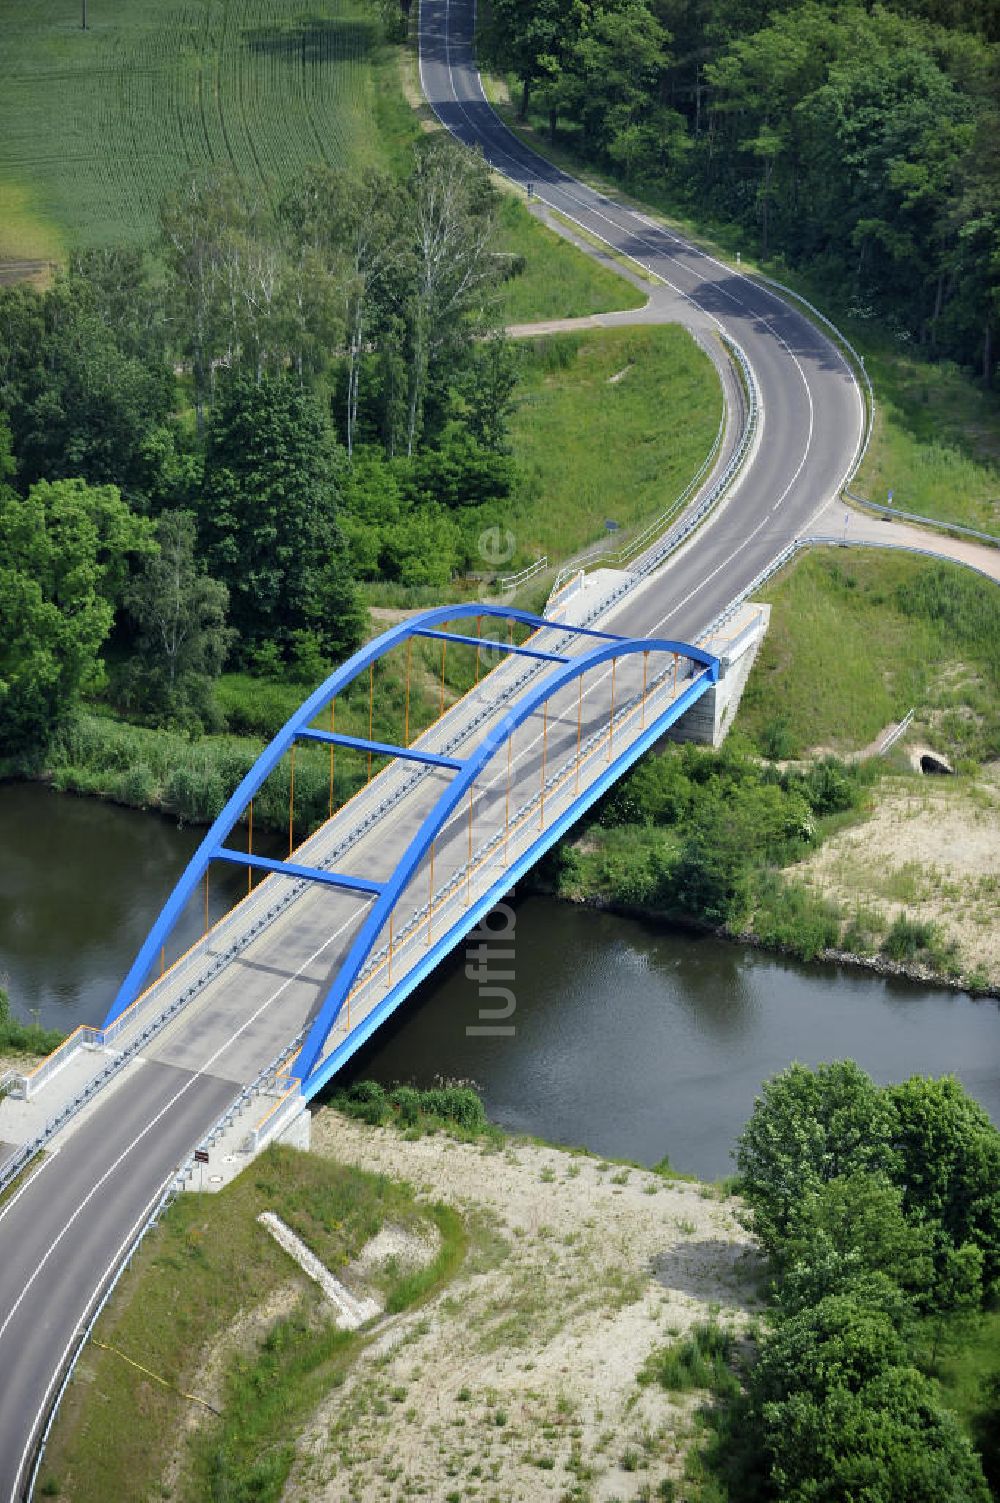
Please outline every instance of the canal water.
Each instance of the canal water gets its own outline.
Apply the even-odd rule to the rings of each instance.
[[[803,966],[719,941],[531,897],[513,903],[505,932],[471,963],[464,950],[436,973],[364,1050],[351,1074],[430,1085],[438,1076],[476,1081],[492,1118],[508,1128],[650,1164],[668,1154],[675,1167],[709,1178],[731,1172],[731,1149],[763,1080],[796,1059],[812,1064],[849,1055],[883,1083],[917,1073],[955,1073],[1000,1124],[1000,1003],[830,966]],[[149,925],[201,835],[166,819],[57,795],[37,786],[0,785],[0,966],[16,1013],[62,1029],[99,1021]],[[213,915],[231,899],[218,882],[212,894]],[[510,997],[482,995],[483,986],[509,991]]]

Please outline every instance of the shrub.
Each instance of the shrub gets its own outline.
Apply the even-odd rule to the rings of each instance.
[[[788,881],[777,874],[766,876],[759,885],[753,927],[761,942],[771,948],[783,948],[805,961],[814,959],[821,951],[836,946],[840,936],[840,920],[836,908],[801,884]]]
[[[900,962],[913,960],[922,952],[931,952],[936,948],[938,940],[936,927],[930,922],[915,920],[901,913],[893,922],[881,945],[881,952],[889,958]]]
[[[649,1357],[640,1375],[640,1382],[656,1382],[669,1392],[682,1392],[694,1389],[709,1389],[719,1395],[732,1394],[738,1386],[729,1365],[733,1347],[733,1337],[712,1321],[695,1326],[684,1340],[669,1345]]]

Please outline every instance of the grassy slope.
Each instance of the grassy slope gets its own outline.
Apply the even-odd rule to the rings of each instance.
[[[753,260],[742,229],[704,216],[692,219],[690,210],[644,183],[641,206],[659,211],[695,242],[733,262],[739,250],[745,271],[760,270],[794,288],[831,316],[864,357],[877,395],[877,419],[871,446],[854,485],[860,494],[881,502],[890,488],[900,508],[1000,535],[1000,395],[985,392],[954,366],[930,364],[909,347],[867,323],[852,319],[846,310],[829,306],[825,287],[775,261]],[[487,91],[508,125],[555,163],[629,202],[619,183],[605,178],[573,150],[573,131],[565,127],[554,147],[539,130],[519,124],[502,81],[487,79]]]
[[[504,286],[503,317],[510,324],[546,319],[558,319],[642,306],[646,300],[645,294],[618,275],[571,246],[564,238],[540,224],[514,195],[505,195],[501,209],[498,247],[501,253],[524,258],[524,270]]]
[[[79,6],[62,0],[39,0],[30,7],[7,5],[0,12],[0,256],[52,256],[61,249],[149,239],[158,201],[186,170],[232,166],[251,183],[274,184],[318,158],[339,166],[394,165],[418,129],[399,88],[396,53],[383,44],[377,11],[367,0],[318,0],[306,11],[289,11],[277,0],[245,0],[238,8],[213,0],[186,7],[177,0],[101,0],[90,7],[90,30],[81,31]]]
[[[528,484],[509,521],[520,553],[546,552],[551,560],[561,560],[603,536],[605,519],[615,520],[626,530],[649,522],[681,492],[710,449],[721,415],[721,396],[714,368],[683,329],[667,326],[546,336],[528,346],[512,429],[513,451],[526,472]]]
[[[772,603],[771,625],[740,708],[740,728],[762,742],[776,721],[783,722],[786,756],[821,745],[844,751],[864,747],[888,724],[916,706],[919,719],[931,716],[944,749],[975,756],[994,754],[1000,727],[1000,698],[996,676],[1000,644],[991,634],[958,644],[945,626],[899,609],[899,593],[938,569],[945,569],[988,606],[995,597],[995,586],[968,575],[956,566],[943,566],[912,558],[863,554],[848,558],[838,551],[808,555],[783,572],[760,593]]]
[[[63,1496],[78,1503],[124,1497],[122,1480],[128,1478],[128,1498],[158,1496],[164,1468],[194,1406],[179,1394],[202,1388],[205,1348],[225,1337],[238,1315],[260,1307],[275,1291],[293,1286],[300,1319],[278,1329],[291,1339],[230,1365],[223,1421],[212,1422],[190,1449],[181,1497],[212,1497],[210,1476],[224,1497],[277,1498],[297,1427],[352,1360],[366,1338],[333,1331],[321,1314],[321,1299],[255,1218],[265,1208],[279,1214],[333,1271],[354,1256],[386,1221],[415,1228],[434,1220],[443,1236],[442,1252],[423,1283],[401,1276],[384,1291],[390,1307],[398,1308],[424,1295],[460,1263],[464,1239],[456,1217],[440,1217],[414,1205],[408,1186],[291,1150],[273,1148],[218,1196],[182,1195],[145,1243],[94,1334],[115,1352],[91,1344],[65,1398],[40,1479],[42,1495]],[[154,1382],[124,1361],[121,1352],[166,1380],[170,1387]]]

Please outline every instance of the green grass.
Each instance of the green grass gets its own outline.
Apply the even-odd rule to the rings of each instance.
[[[958,1329],[947,1345],[946,1353],[933,1364],[932,1371],[942,1387],[944,1401],[956,1414],[983,1458],[984,1468],[995,1498],[1000,1498],[1000,1390],[991,1397],[988,1388],[989,1383],[1000,1384],[1000,1309],[995,1308],[976,1316],[970,1326]]]
[[[55,256],[60,250],[150,239],[160,197],[192,169],[229,168],[266,193],[278,193],[288,178],[318,159],[340,167],[395,164],[419,130],[402,94],[397,50],[383,44],[380,18],[372,0],[315,0],[309,5],[289,7],[278,0],[242,0],[238,7],[221,0],[91,0],[89,31],[80,29],[80,5],[73,0],[38,0],[30,6],[9,4],[0,8],[0,256]]]
[[[694,1326],[686,1338],[651,1353],[640,1373],[640,1384],[656,1383],[668,1392],[677,1393],[706,1388],[719,1396],[730,1397],[739,1389],[730,1366],[734,1343],[732,1335],[710,1321]]]
[[[770,627],[740,707],[740,727],[764,747],[780,745],[780,755],[792,756],[817,746],[856,750],[873,740],[885,726],[915,706],[918,717],[934,725],[935,745],[959,758],[985,759],[1000,752],[1000,606],[996,586],[955,566],[881,554],[847,555],[837,549],[803,556],[759,593],[773,604]],[[937,615],[932,604],[940,587],[953,604]]]
[[[35,1056],[48,1054],[59,1046],[65,1035],[57,1030],[44,1029],[36,1024],[26,1024],[12,1016],[7,991],[0,986],[0,1056],[18,1055]]]
[[[613,271],[601,265],[534,218],[519,199],[505,193],[500,212],[498,252],[516,258],[524,269],[504,285],[502,308],[505,321],[512,324],[575,317],[615,310],[642,307],[647,295]]]
[[[1000,418],[996,397],[977,388],[951,365],[935,366],[904,353],[869,346],[866,363],[877,394],[876,422],[872,445],[852,488],[867,498],[885,504],[889,490],[894,491],[894,506],[925,516],[951,521],[1000,536]]]
[[[228,1331],[239,1314],[258,1308],[271,1293],[291,1282],[299,1286],[300,1300],[293,1314],[277,1322],[261,1345],[230,1355],[220,1420],[208,1417],[192,1444],[178,1498],[277,1499],[291,1465],[295,1436],[318,1402],[341,1378],[367,1337],[335,1330],[321,1314],[321,1299],[255,1218],[265,1208],[279,1214],[333,1271],[344,1264],[388,1221],[412,1227],[435,1224],[442,1239],[438,1256],[421,1275],[392,1277],[385,1291],[389,1308],[400,1309],[426,1297],[457,1270],[464,1256],[465,1234],[459,1218],[444,1207],[417,1208],[408,1186],[292,1150],[272,1148],[218,1196],[183,1195],[149,1237],[97,1327],[96,1338],[115,1351],[88,1346],[61,1409],[40,1479],[42,1487],[80,1503],[158,1496],[165,1465],[193,1406],[180,1394],[197,1390],[206,1349]],[[168,1382],[167,1388],[146,1378],[123,1360],[122,1352]]]
[[[678,496],[709,452],[721,417],[722,399],[714,366],[684,330],[669,326],[552,335],[532,340],[525,348],[523,374],[512,424],[512,445],[526,478],[508,524],[515,535],[519,555],[545,554],[558,561],[605,536],[605,519],[617,520],[624,532],[643,527]]]

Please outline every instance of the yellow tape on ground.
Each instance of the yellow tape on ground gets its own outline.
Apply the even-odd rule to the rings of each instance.
[[[209,1403],[196,1395],[185,1392],[172,1383],[137,1362],[118,1349],[100,1341],[92,1338],[92,1344],[99,1348],[118,1356],[128,1364],[159,1384],[175,1392],[185,1399],[200,1405],[216,1415],[222,1413]]]

